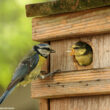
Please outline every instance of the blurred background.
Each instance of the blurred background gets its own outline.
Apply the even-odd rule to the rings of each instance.
[[[31,33],[32,29],[31,30],[32,25],[31,24],[31,19],[33,18],[26,18],[25,9],[25,4],[28,4],[33,3],[47,1],[45,0],[0,0],[0,97],[7,87],[16,68],[21,59],[27,54],[34,44],[35,44],[39,43],[37,42],[32,41],[32,37]],[[32,99],[31,96],[30,89],[30,85],[26,86],[28,87],[19,87],[5,100],[3,104],[0,105],[0,107],[13,107],[17,110],[38,110],[38,102],[36,99]]]

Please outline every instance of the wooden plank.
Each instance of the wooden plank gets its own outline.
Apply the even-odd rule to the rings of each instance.
[[[40,108],[39,110],[49,110],[49,103],[48,99],[40,99],[40,100],[39,104]]]
[[[49,41],[54,40],[65,39],[75,37],[83,37],[89,35],[93,35],[106,33],[110,33],[110,8],[100,8],[98,9],[93,9],[81,12],[75,13],[71,13],[55,16],[39,18],[33,18],[32,23],[32,39],[38,41]]]
[[[103,68],[110,67],[110,57],[109,59],[110,53],[110,48],[109,44],[110,38],[110,34],[104,34],[106,35],[101,35],[85,37],[69,39],[65,40],[60,40],[51,42],[50,44],[53,49],[57,51],[55,52],[57,53],[51,54],[50,59],[50,70],[53,71],[57,69],[61,69],[61,71],[67,71],[80,70],[84,71],[83,70],[96,68]],[[74,65],[73,57],[69,55],[66,51],[72,47],[73,43],[77,42],[78,41],[82,41],[86,42],[92,46],[93,50],[93,61],[91,65],[86,67],[84,66],[83,68],[81,65],[81,67]],[[47,80],[41,80],[33,81],[32,86],[32,97],[40,97],[44,98],[52,95],[53,94],[52,87],[49,89],[46,84],[49,83],[47,84],[51,85],[53,81],[54,83],[54,79],[51,79]],[[72,84],[78,86],[82,91],[83,87],[87,89],[89,88],[87,86],[87,88],[83,86],[84,83],[81,83],[82,85],[80,86],[78,85],[79,83]],[[73,95],[73,96],[77,94],[70,89],[66,89],[64,90],[68,90],[68,94]],[[59,94],[59,98],[61,94],[64,95],[64,94],[59,92],[56,93],[58,94],[53,95],[54,98],[54,96]],[[62,87],[58,86],[56,87],[60,87],[59,88],[57,88],[59,91],[61,87],[61,92],[63,92]],[[104,82],[99,81],[99,85],[101,85]],[[102,93],[104,92],[103,90],[100,92],[100,89],[98,89],[100,93]],[[101,77],[99,73],[99,76],[97,76],[97,79]],[[73,75],[73,79],[70,80],[74,81],[74,73]],[[93,87],[95,84],[90,81],[91,84],[94,84]],[[98,87],[101,88],[98,86],[98,82],[96,81]],[[83,93],[79,93],[76,95],[80,94],[81,95]],[[62,80],[64,76],[62,74]],[[93,94],[91,93],[90,93],[87,91],[89,94]],[[91,72],[90,75],[92,75]],[[104,80],[105,82],[107,81],[105,80]],[[44,85],[44,86],[41,85],[45,84]],[[56,92],[56,91],[57,90],[53,91]],[[65,81],[66,83],[66,78]],[[45,93],[43,92],[46,91]],[[89,91],[92,92],[94,91]],[[84,75],[86,75],[85,73]],[[102,73],[101,75],[103,75]],[[95,83],[95,80],[94,81]]]
[[[40,81],[42,80],[37,80],[32,83],[32,97],[41,98],[65,97],[72,96],[90,95],[108,94],[110,94],[110,68],[105,68],[107,69],[102,69],[86,70],[80,71],[64,72],[57,74],[54,76],[53,80],[51,79],[47,79]],[[43,92],[41,91],[45,91],[45,93]]]
[[[59,68],[63,71],[75,70],[80,69],[75,66],[77,65],[73,65],[72,62],[73,62],[72,58],[68,55],[67,55],[65,51],[70,48],[73,44],[75,42],[80,41],[78,40],[83,41],[88,43],[92,46],[93,50],[93,62],[91,66],[89,67],[80,68],[82,72],[84,69],[101,68],[110,66],[110,57],[109,59],[110,53],[110,48],[109,44],[110,38],[110,34],[101,34],[103,35],[98,35],[94,36],[90,35],[87,37],[83,37],[75,38],[64,40],[52,41],[50,46],[56,50],[56,54],[51,55],[50,60],[51,71],[55,70]],[[110,95],[104,96],[100,96],[82,97],[82,96],[87,95],[96,95],[96,93],[90,93],[91,92],[95,91],[95,89],[99,87],[98,91],[97,92],[99,91],[101,93],[97,93],[97,95],[102,94],[103,94],[104,90],[102,93],[100,91],[103,86],[104,83],[101,84],[99,80],[99,85],[97,81],[96,80],[96,84],[94,80],[94,88],[92,85],[92,80],[91,83],[86,84],[89,85],[87,86],[91,85],[91,87],[89,88],[85,86],[86,87],[82,86],[84,87],[82,88],[86,90],[87,94],[80,94],[78,95],[79,97],[68,97],[71,95],[64,96],[70,98],[60,98],[56,99],[52,98],[50,101],[50,110],[110,110],[109,107],[110,99]],[[77,85],[77,84],[76,85],[76,86],[80,88],[77,89],[75,89],[77,93],[83,89]],[[108,81],[105,79],[106,85]],[[71,89],[66,88],[66,90],[68,90],[69,91]],[[98,77],[101,77],[99,76],[103,74],[99,74]],[[109,94],[110,94],[110,92],[106,93]],[[91,72],[90,75],[92,75]],[[85,75],[84,78],[86,78]],[[93,90],[93,91],[91,90],[92,88]],[[73,95],[75,95],[74,92]],[[85,82],[86,83],[89,81]],[[109,86],[108,89],[110,88]],[[80,95],[81,95],[81,97],[79,96]],[[83,79],[82,77],[81,79]],[[75,84],[73,85],[75,86]],[[86,76],[86,73],[85,74]],[[62,78],[63,80],[63,77]],[[95,87],[96,86],[98,87]],[[90,92],[89,91],[90,89]]]
[[[49,110],[49,99],[39,99],[39,110]],[[42,71],[46,71],[48,74],[49,68],[49,57],[46,62],[45,61],[43,68],[42,66]],[[32,94],[32,91],[31,92]]]
[[[26,5],[26,13],[27,17],[40,16],[45,16],[49,15],[58,14],[69,12],[73,12],[82,10],[86,10],[87,9],[99,7],[106,6],[110,5],[110,1],[108,0],[99,0],[101,1],[93,0],[55,0],[57,1],[51,0],[53,1],[42,3],[32,4]]]
[[[57,69],[61,69],[61,71],[66,71],[79,70],[88,69],[97,68],[101,68],[110,67],[110,45],[109,47],[110,43],[110,34],[102,34],[104,35],[100,35],[92,36],[93,35],[86,37],[81,37],[69,39],[53,41],[51,42],[51,46],[55,51],[56,49],[56,53],[55,54],[51,54],[50,59],[50,65],[51,63],[50,67],[51,71],[55,71]],[[79,42],[77,41],[82,41],[87,43],[92,46],[93,52],[93,61],[91,65],[87,66],[80,66],[75,63],[77,62],[74,62],[73,58],[70,54],[66,52],[67,50],[71,49],[72,45],[76,42]]]
[[[49,99],[39,99],[39,110],[49,110]],[[44,64],[42,68],[42,71],[45,71],[47,74],[49,71],[49,65],[50,67],[49,57],[46,62]]]
[[[96,96],[80,97],[74,97],[68,98],[52,99],[50,101],[50,110],[110,110],[110,95],[105,95],[100,96]]]

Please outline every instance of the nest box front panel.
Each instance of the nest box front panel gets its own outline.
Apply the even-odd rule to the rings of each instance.
[[[52,79],[50,78],[43,80],[39,80],[33,81],[32,86],[32,97],[45,98],[65,97],[72,96],[87,95],[106,94],[110,93],[110,70],[109,66],[110,66],[109,54],[110,49],[109,44],[110,36],[108,33],[107,35],[93,36],[89,37],[77,38],[62,40],[56,41],[52,41],[50,44],[52,48],[56,50],[56,52],[55,54],[51,54],[50,59],[50,70],[53,71],[57,69],[61,69],[62,72],[55,75]],[[82,41],[86,42],[92,46],[93,52],[93,60],[92,64],[86,67],[82,67],[74,64],[74,62],[73,57],[69,55],[66,51],[66,50],[70,48],[73,43],[79,41],[79,40]],[[46,91],[45,93],[42,91]]]
[[[73,38],[69,39],[56,41],[52,41],[51,43],[52,49],[53,47],[56,51],[56,54],[52,54],[50,58],[50,65],[51,63],[50,67],[52,71],[57,69],[61,69],[63,71],[79,70],[86,69],[99,68],[103,68],[110,67],[110,57],[109,59],[110,53],[110,48],[109,44],[110,38],[110,34],[106,34],[104,35],[89,36],[85,37]],[[72,45],[77,42],[80,41],[85,42],[90,45],[93,51],[93,60],[91,64],[87,66],[81,66],[77,64],[72,56],[70,56],[70,53],[65,52],[73,47],[72,46]]]
[[[42,41],[49,41],[51,46],[56,52],[55,54],[51,54],[50,56],[49,63],[49,67],[50,71],[53,71],[57,69],[61,69],[61,73],[56,74],[52,79],[50,78],[43,80],[38,79],[38,80],[33,81],[32,86],[32,97],[37,98],[50,98],[63,97],[74,96],[104,94],[109,94],[110,92],[110,57],[109,59],[110,53],[110,42],[109,44],[110,38],[110,16],[109,11],[110,13],[110,8],[102,8],[104,9],[93,10],[75,13],[70,13],[62,15],[57,16],[53,16],[41,18],[34,18],[33,21],[33,40]],[[78,64],[77,63],[74,58],[74,56],[70,56],[70,54],[66,52],[68,49],[72,48],[72,45],[79,41],[81,41],[86,43],[90,45],[93,51],[93,60],[91,64],[87,66],[82,66]]]

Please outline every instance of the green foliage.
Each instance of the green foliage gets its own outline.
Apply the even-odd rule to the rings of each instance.
[[[26,55],[31,48],[32,48],[33,44],[36,44],[36,42],[33,42],[31,36],[31,19],[27,18],[26,19],[25,13],[25,9],[24,7],[25,3],[23,3],[23,0],[8,0],[10,1],[5,0],[1,0],[0,3],[0,86],[5,89],[10,81],[13,73],[14,73],[15,70],[17,65],[24,55]],[[24,1],[26,2],[28,0]]]

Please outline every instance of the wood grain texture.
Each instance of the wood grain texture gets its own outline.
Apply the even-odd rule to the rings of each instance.
[[[49,99],[39,99],[39,110],[49,110]],[[42,71],[44,71],[48,73],[49,71],[49,57],[46,62],[45,61],[43,68],[42,66]],[[32,91],[31,92],[32,94]]]
[[[110,48],[109,44],[110,38],[110,34],[103,34],[101,35],[97,35],[95,36],[89,35],[89,37],[74,38],[65,40],[55,41],[51,42],[51,46],[57,50],[57,54],[55,54],[51,55],[50,62],[51,60],[51,71],[56,70],[54,69],[60,68],[63,72],[63,70],[67,71],[65,70],[81,69],[81,72],[87,71],[83,69],[101,68],[110,66],[110,62],[109,58],[110,54]],[[101,95],[103,96],[79,97],[71,97],[67,96],[64,97],[68,97],[70,98],[62,98],[54,99],[54,98],[50,100],[50,110],[110,110],[110,95],[105,96]],[[72,60],[69,55],[68,57],[64,51],[71,47],[72,43],[79,41],[84,41],[88,43],[92,46],[93,52],[93,62],[89,67],[85,68],[79,68],[75,65],[72,64],[73,60]],[[110,94],[110,91],[108,91],[108,93],[104,91],[105,89],[101,90],[103,91],[103,93],[99,92],[102,88],[102,86],[108,90],[110,87],[107,87],[108,84],[110,84],[109,80],[105,79],[102,81],[103,80],[99,80],[102,74],[103,75],[104,75],[103,73],[98,75],[97,73],[97,76],[91,76],[92,79],[96,78],[96,80],[91,80],[91,82],[87,77],[91,77],[89,76],[95,74],[93,73],[89,73],[88,75],[85,73],[83,74],[83,73],[78,76],[82,79],[80,80],[82,80],[86,78],[90,81],[89,82],[87,80],[79,83],[85,84],[82,87],[77,84],[75,84],[70,87],[71,86],[66,86],[67,88],[57,92],[66,91],[70,91],[70,89],[69,88],[74,87],[76,87],[76,94],[83,89],[86,93],[81,95],[81,96],[86,95],[91,95],[95,94],[92,92],[96,90],[95,95],[97,94],[97,95],[105,93]],[[86,75],[88,76],[86,77],[87,76],[82,77],[82,75]],[[107,85],[105,86],[102,85],[105,84],[105,81]],[[64,79],[62,76],[62,80]],[[71,78],[71,76],[68,77]],[[104,79],[105,76],[103,76]],[[75,81],[75,80],[76,79],[72,80]],[[58,90],[60,88],[59,86]],[[74,92],[73,95],[75,95]],[[69,80],[64,80],[67,81]],[[57,46],[58,44],[58,48]],[[60,62],[60,66],[59,64]],[[108,74],[110,74],[109,72]],[[71,85],[70,83],[69,85]],[[74,77],[75,79],[75,76]],[[89,87],[91,88],[88,88]]]
[[[49,99],[45,99],[41,98],[43,99],[39,99],[39,110],[49,110]],[[49,68],[50,64],[49,57],[44,64],[42,68],[42,71],[45,71],[47,74],[49,72]]]
[[[37,19],[33,19],[36,21],[33,25],[36,29],[34,33],[35,40],[43,41],[54,40],[65,38],[65,40],[52,41],[50,44],[52,48],[56,50],[56,53],[51,55],[50,58],[50,71],[53,71],[57,69],[61,69],[62,73],[57,74],[52,78],[54,79],[49,78],[44,80],[37,80],[32,82],[32,97],[35,98],[53,98],[49,100],[51,101],[47,105],[47,100],[44,101],[44,102],[49,110],[110,110],[109,108],[110,100],[110,95],[104,96],[97,96],[85,97],[86,94],[87,95],[93,95],[110,94],[110,69],[106,67],[110,67],[110,48],[109,44],[110,38],[110,34],[103,34],[101,33],[108,33],[110,29],[110,22],[109,24],[110,17],[109,8],[105,8],[105,9],[95,11],[88,10],[90,11],[80,12],[80,14],[75,14],[72,16],[66,16],[64,19],[64,15],[54,17],[54,16]],[[80,67],[74,63],[73,58],[66,53],[67,49],[70,49],[73,43],[79,41],[79,40],[84,41],[88,43],[92,46],[93,50],[93,61],[91,65],[87,67]],[[59,21],[60,21],[64,24],[68,23],[68,25],[63,25],[64,26],[68,27],[69,28],[65,28],[59,25]],[[71,34],[65,32],[66,30],[72,33],[69,33]],[[96,33],[101,34],[102,34],[102,35],[95,35]],[[62,72],[64,71],[72,71],[70,72]],[[60,98],[62,97],[70,97],[68,98]],[[48,30],[44,30],[47,28],[48,26]],[[45,110],[45,108],[42,108],[42,110]],[[73,30],[75,31],[71,30],[71,26]],[[53,29],[58,29],[60,30],[55,30]],[[106,69],[101,69],[101,68],[105,68]],[[75,96],[76,97],[71,97],[71,96]],[[58,98],[59,99],[54,99],[54,98]],[[64,35],[62,34],[64,31]],[[38,37],[39,39],[35,38]],[[69,38],[72,37],[71,39]]]
[[[40,107],[39,110],[50,110],[48,108],[49,106],[48,99],[40,99],[39,106]]]
[[[110,5],[110,1],[106,0],[99,0],[101,1],[93,0],[55,0],[57,1],[53,0],[49,2],[39,3],[26,5],[26,13],[27,17],[40,16],[44,16],[56,14],[59,14],[67,12],[73,12],[87,9],[99,7]]]
[[[101,8],[97,9],[94,9],[81,12],[75,13],[71,13],[60,15],[47,17],[39,18],[33,18],[32,21],[32,39],[38,41],[49,41],[53,40],[66,39],[72,37],[77,37],[81,36],[82,37],[93,34],[93,35],[105,33],[110,33],[110,8]]]
[[[47,79],[40,81],[42,80],[37,80],[33,83],[32,84],[33,88],[32,89],[32,97],[43,98],[47,98],[64,97],[73,96],[90,95],[108,94],[110,94],[110,68],[106,68],[108,69],[100,69],[88,70],[80,71],[66,72],[60,73],[55,75],[53,79]],[[44,92],[45,90],[45,94]]]
[[[50,63],[51,63],[50,67],[51,71],[55,71],[57,69],[61,69],[61,71],[66,71],[77,70],[90,69],[95,68],[99,68],[110,67],[110,48],[109,44],[110,38],[110,34],[104,34],[106,35],[102,34],[104,35],[99,35],[93,36],[91,35],[87,37],[82,37],[69,39],[54,41],[51,42],[51,46],[55,51],[56,49],[56,53],[55,54],[51,54],[50,59]],[[66,51],[71,49],[72,45],[76,42],[79,42],[77,41],[82,41],[87,43],[92,46],[93,52],[93,61],[91,65],[89,66],[80,66],[76,65],[74,61],[73,62],[73,57],[68,53]]]
[[[54,71],[58,69],[59,69],[62,71],[68,71],[81,70],[82,72],[82,73],[78,71],[79,72],[75,71],[76,72],[66,74],[66,73],[56,75],[54,78],[54,79],[41,80],[37,80],[32,82],[32,97],[34,98],[43,97],[41,98],[53,97],[70,96],[68,95],[74,96],[78,95],[97,94],[106,94],[110,92],[109,88],[108,90],[109,84],[109,79],[103,79],[104,78],[104,74],[98,71],[97,71],[95,75],[92,71],[92,69],[103,68],[110,67],[110,57],[109,59],[110,53],[110,48],[109,44],[110,38],[110,34],[104,34],[106,35],[101,35],[85,37],[81,38],[75,38],[71,39],[54,41],[50,43],[51,47],[55,50],[56,50],[56,53],[50,55],[50,71]],[[74,43],[80,40],[86,42],[92,46],[93,52],[93,61],[91,65],[86,67],[81,67],[74,65],[73,57],[69,55],[66,51],[72,47],[73,43]],[[91,70],[88,74],[87,69],[89,69]],[[102,78],[103,80],[99,81],[95,81]],[[108,70],[108,76],[105,78],[109,78],[109,72]],[[87,78],[85,82],[84,79],[82,78]],[[94,79],[89,79],[89,77],[92,78]],[[78,83],[82,81],[82,83]],[[76,91],[81,90],[78,92]],[[77,79],[77,80],[75,79],[76,77]],[[62,81],[61,83],[60,80]],[[59,81],[60,83],[59,85]],[[45,94],[44,92],[45,90]],[[74,82],[75,81],[77,82]],[[88,91],[89,90],[91,91]]]
[[[103,96],[96,96],[80,97],[74,97],[68,98],[52,99],[50,101],[50,110],[110,110],[110,95],[104,95],[106,96],[101,95]]]

